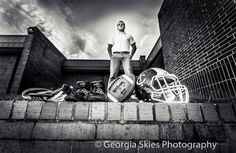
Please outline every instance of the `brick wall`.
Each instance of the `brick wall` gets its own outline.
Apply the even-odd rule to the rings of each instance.
[[[57,49],[42,33],[39,29],[35,28],[29,28],[30,32],[33,36],[32,45],[30,46],[30,50],[26,66],[23,77],[21,82],[20,91],[27,88],[38,87],[52,88],[56,88],[60,87],[63,83],[63,79],[62,72],[61,68],[62,64],[66,58],[60,53]]]
[[[190,98],[205,99],[212,101],[232,101],[236,96],[236,20],[235,16],[236,8],[236,4],[234,0],[190,0],[186,1],[182,0],[165,0],[159,13],[160,28],[162,41],[165,66],[166,70],[177,75],[181,80],[190,90]]]
[[[9,89],[10,84],[11,82],[11,78],[14,76],[12,76],[14,73],[14,68],[15,68],[18,56],[16,55],[2,55],[1,53],[0,58],[0,94],[6,94]]]
[[[183,153],[192,152],[192,153],[199,152],[203,153],[208,152],[234,152],[236,141],[236,118],[234,113],[236,108],[236,104],[228,103],[209,104],[201,103],[178,104],[152,103],[143,103],[127,102],[123,103],[103,102],[83,102],[69,103],[65,102],[51,103],[44,103],[40,101],[12,101],[0,101],[0,150],[7,152],[35,152],[54,152],[53,149],[58,149],[57,152],[84,152],[88,153],[103,152],[131,152],[135,153],[146,152],[174,152],[178,151]],[[172,142],[217,142],[216,149],[212,151],[210,148],[202,150],[198,149],[188,150],[185,148],[170,149],[166,148],[132,148],[126,151],[124,148],[112,149],[104,148],[102,144],[106,141],[126,143],[128,142],[137,144],[143,140],[157,143],[161,143],[168,140]]]
[[[19,60],[20,62],[21,55],[26,37],[25,35],[0,35],[0,98],[7,93],[9,93],[11,89],[15,76],[18,66]]]

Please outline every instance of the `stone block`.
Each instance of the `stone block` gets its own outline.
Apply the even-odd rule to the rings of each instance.
[[[202,114],[201,112],[201,108],[199,104],[197,103],[189,103],[187,104],[187,108],[188,120],[191,122],[203,122]]]
[[[163,140],[176,140],[181,141],[181,140],[183,141],[184,140],[184,136],[182,128],[182,123],[162,123],[164,124],[160,124],[160,139]]]
[[[179,103],[180,104],[176,103],[171,103],[173,104],[169,104],[171,113],[172,115],[172,121],[177,122],[182,122],[186,121],[186,114],[185,110],[186,112],[185,104]]]
[[[13,101],[0,101],[0,119],[7,119],[11,116],[10,115],[12,108],[13,105]]]
[[[40,119],[56,119],[57,109],[58,104],[56,103],[44,103],[43,105],[41,114]]]
[[[89,140],[94,139],[95,135],[95,125],[93,124],[78,122],[71,122],[69,123],[36,123],[33,134],[33,138],[38,139],[51,139],[55,140],[59,139],[68,140]]]
[[[138,104],[139,108],[139,120],[142,121],[153,121],[153,116],[154,118],[153,113],[153,104],[151,103],[140,103]]]
[[[223,120],[221,121],[228,122],[234,122],[236,121],[234,113],[232,104],[230,103],[219,103],[218,105],[221,119]]]
[[[234,124],[229,124],[224,126],[227,128],[225,128],[229,139],[231,142],[236,142],[236,125]]]
[[[121,103],[118,103],[108,102],[107,109],[107,120],[117,120],[117,121],[121,120]]]
[[[59,112],[58,119],[61,120],[72,120],[73,103],[61,102],[59,106]]]
[[[6,153],[21,153],[22,149],[20,143],[20,141],[8,141],[6,145],[5,152]]]
[[[34,125],[34,123],[22,122],[14,122],[0,121],[0,138],[3,139],[8,139],[6,138],[10,139],[12,138],[17,139],[28,139],[32,136],[31,135]]]
[[[89,116],[89,108],[90,104],[86,102],[79,102],[75,104],[75,114],[74,119],[77,120],[88,120]]]
[[[99,124],[97,128],[97,139],[104,140],[110,140],[108,139],[115,140],[134,140],[132,139],[139,140],[144,140],[148,139],[153,140],[158,140],[159,138],[159,129],[158,125],[139,124]]]
[[[0,140],[0,153],[5,153],[6,144],[7,142],[3,140]]]
[[[195,125],[197,137],[199,137],[199,141],[203,141],[218,142],[226,142],[226,133],[224,128],[223,125],[217,124],[197,124]]]
[[[137,121],[137,103],[133,102],[126,102],[128,103],[124,103],[124,111],[123,109],[124,116],[124,120],[129,121]]]
[[[168,104],[162,103],[156,103],[155,106],[155,117],[156,121],[162,121],[166,122],[170,121],[170,115],[169,110],[168,106],[169,108]]]
[[[92,105],[91,120],[104,120],[105,118],[105,103],[103,102],[93,102]]]
[[[199,138],[199,136],[198,138],[195,131],[195,127],[194,124],[183,124],[182,126],[184,139],[185,141],[189,141],[194,142],[192,141],[196,142],[200,141]]]
[[[39,119],[43,103],[42,101],[30,101],[28,104],[26,116],[27,119]]]
[[[202,106],[203,116],[206,122],[219,122],[219,118],[217,113],[216,110],[216,106],[215,104],[211,104],[203,103],[201,104]]]
[[[24,119],[25,117],[27,105],[28,101],[16,101],[14,104],[13,108],[12,119]]]

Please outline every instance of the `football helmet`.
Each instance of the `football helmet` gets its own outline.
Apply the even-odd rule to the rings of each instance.
[[[138,77],[136,82],[137,94],[139,98],[145,101],[159,102],[170,103],[188,103],[189,99],[189,93],[187,87],[181,84],[178,78],[173,74],[171,74],[164,70],[160,68],[149,68],[141,73]]]

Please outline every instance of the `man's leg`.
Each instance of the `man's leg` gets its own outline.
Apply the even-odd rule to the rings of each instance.
[[[133,73],[131,65],[131,61],[130,56],[129,54],[125,54],[123,55],[122,64],[125,74],[133,74]]]
[[[128,54],[124,54],[126,55],[123,55],[122,63],[125,74],[133,74],[132,67],[131,66],[131,62],[130,55]],[[139,101],[139,100],[136,95],[135,90],[134,90],[132,94],[128,100],[129,101],[135,102]]]
[[[114,55],[111,57],[110,66],[110,75],[108,83],[109,82],[110,82],[115,79],[118,75],[120,67],[121,61],[121,57],[117,56],[118,55]]]

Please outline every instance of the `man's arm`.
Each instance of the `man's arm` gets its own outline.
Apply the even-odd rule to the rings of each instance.
[[[131,44],[132,49],[131,52],[131,60],[132,58],[135,53],[137,48],[135,43]]]
[[[107,50],[109,54],[110,58],[112,55],[112,45],[110,44],[108,44]]]

